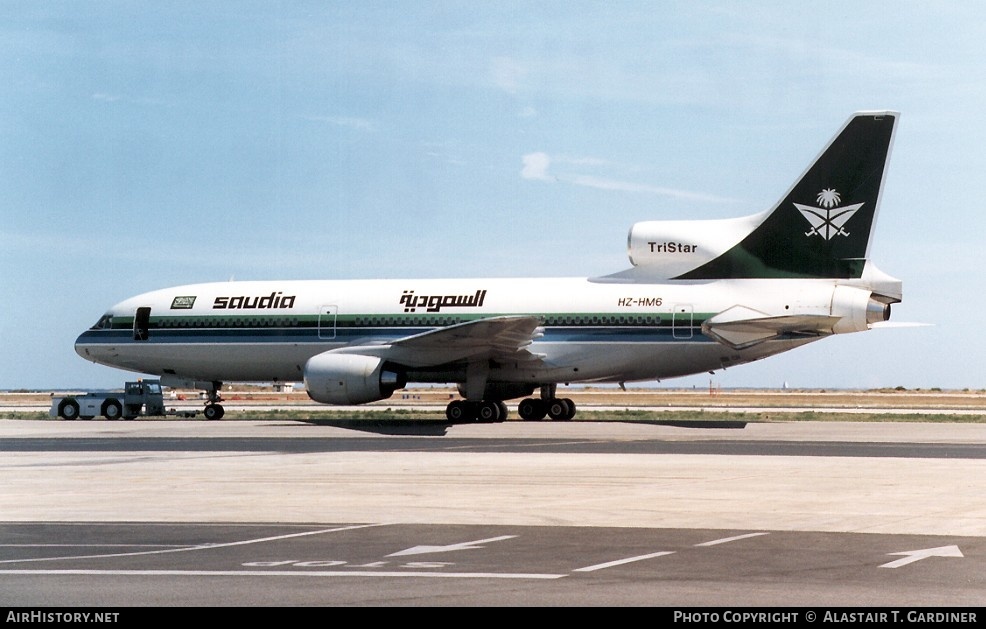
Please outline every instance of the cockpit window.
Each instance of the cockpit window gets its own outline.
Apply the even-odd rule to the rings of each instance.
[[[108,313],[100,318],[90,329],[93,330],[108,330],[112,328],[112,314]]]

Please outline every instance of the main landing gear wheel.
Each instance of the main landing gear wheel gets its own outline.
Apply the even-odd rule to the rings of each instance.
[[[449,403],[446,409],[446,418],[453,423],[460,423],[476,421],[484,423],[493,423],[505,421],[507,416],[508,410],[504,402],[496,400],[486,400],[479,402],[472,402],[465,400],[456,400]]]
[[[518,413],[523,420],[530,421],[542,420],[547,416],[554,420],[570,420],[576,415],[576,404],[569,398],[553,398],[549,400],[530,398],[525,398],[518,406]]]
[[[522,420],[529,421],[537,421],[543,419],[547,414],[547,405],[544,400],[532,398],[526,398],[519,403],[518,408],[518,413]]]
[[[502,411],[500,402],[487,400],[479,403],[477,413],[477,420],[484,423],[493,423],[504,420],[507,414]]]
[[[457,423],[471,420],[471,410],[466,402],[462,400],[456,400],[448,403],[446,410],[446,416],[449,421],[453,423]]]
[[[576,410],[576,406],[572,400],[565,398],[554,398],[548,405],[548,416],[554,420],[569,420],[574,417]]]

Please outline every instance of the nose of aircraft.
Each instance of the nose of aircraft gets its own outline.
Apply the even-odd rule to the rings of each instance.
[[[77,337],[74,346],[76,353],[85,359],[90,360],[94,359],[90,356],[89,345],[86,337],[88,333],[84,332]]]
[[[104,364],[107,354],[105,345],[98,338],[94,338],[95,331],[91,330],[86,330],[77,337],[74,347],[77,354],[84,359],[94,362]]]
[[[113,316],[111,312],[107,312],[91,327],[80,334],[77,338],[74,345],[76,353],[85,359],[95,362],[103,362],[99,359],[98,350],[103,347],[106,340],[105,336],[100,335],[112,330],[112,324]]]

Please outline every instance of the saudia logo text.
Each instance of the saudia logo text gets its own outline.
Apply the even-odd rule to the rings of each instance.
[[[813,207],[794,203],[795,206],[812,227],[805,235],[809,237],[817,234],[826,240],[830,240],[837,235],[849,236],[849,232],[845,231],[844,226],[865,203],[859,203],[841,208],[837,207],[841,201],[841,196],[833,187],[821,191],[817,196],[817,201],[821,207]]]
[[[399,302],[405,306],[404,312],[415,312],[418,307],[425,308],[427,312],[438,312],[444,307],[482,307],[487,291],[478,289],[474,295],[415,295],[413,290],[405,290]]]
[[[281,292],[272,292],[270,295],[262,297],[256,296],[238,296],[228,297],[224,296],[216,297],[213,305],[213,309],[276,309],[293,308],[295,302],[296,296],[283,296]]]

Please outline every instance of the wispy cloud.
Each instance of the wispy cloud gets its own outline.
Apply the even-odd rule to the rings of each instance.
[[[522,156],[521,178],[536,181],[557,182],[603,190],[650,194],[683,200],[720,203],[729,203],[735,200],[710,194],[617,179],[590,174],[569,173],[551,174],[549,170],[554,162],[584,168],[600,167],[609,164],[604,160],[588,157],[564,157],[555,159],[543,152],[534,152]]]
[[[555,181],[555,178],[547,176],[547,172],[551,161],[549,156],[545,153],[541,152],[536,152],[522,156],[522,162],[521,177],[530,180]]]

